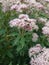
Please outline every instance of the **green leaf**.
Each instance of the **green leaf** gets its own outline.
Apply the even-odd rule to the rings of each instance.
[[[25,45],[25,38],[23,36],[20,41],[21,48],[23,48]]]
[[[18,45],[18,44],[20,37],[18,35],[17,37],[14,41],[14,42],[12,46]]]
[[[13,54],[9,51],[7,52],[6,52],[8,57],[13,58]]]
[[[5,34],[6,30],[5,32],[5,29],[0,29],[0,35]]]
[[[12,65],[12,62],[10,62],[9,65]]]

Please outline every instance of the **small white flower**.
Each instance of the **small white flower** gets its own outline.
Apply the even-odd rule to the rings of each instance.
[[[33,36],[32,41],[35,42],[38,40],[38,35],[35,33],[33,33]]]
[[[42,28],[42,33],[48,35],[49,35],[49,27],[46,26]]]
[[[49,27],[49,21],[45,23],[45,26]]]
[[[30,17],[26,14],[20,14],[19,17],[21,19],[28,19]]]
[[[14,4],[16,5],[11,6],[11,10],[17,9],[16,10],[18,9],[18,5]]]
[[[49,2],[49,0],[44,0],[47,2]]]
[[[35,6],[40,9],[43,9],[44,7],[41,3],[37,2],[36,2]]]
[[[20,24],[21,20],[19,19],[14,19],[9,22],[11,28],[12,27],[16,27]]]
[[[47,20],[46,18],[39,17],[38,19],[39,23],[42,23],[44,24],[48,21]]]
[[[28,17],[27,21],[31,23],[32,22],[36,23],[36,19],[29,19]]]

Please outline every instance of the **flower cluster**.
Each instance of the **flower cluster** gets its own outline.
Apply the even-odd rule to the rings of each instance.
[[[49,3],[49,1],[47,0],[42,1],[44,0],[37,1],[39,0],[4,0],[4,3],[3,0],[1,0],[2,6],[3,6],[3,10],[4,12],[8,10],[16,10],[18,12],[23,12],[25,8],[25,12],[29,11],[27,12],[32,11],[33,11],[33,8],[37,10],[42,10],[43,11],[44,9],[45,13],[49,13],[48,10],[49,12],[48,7],[49,9],[49,4],[45,4],[44,6],[43,2],[46,3],[44,2]],[[48,6],[45,6],[46,5]]]
[[[38,19],[38,23],[41,23],[45,25],[46,21],[47,23],[47,18],[45,18],[39,17]]]
[[[37,44],[37,45],[29,49],[29,56],[31,59],[30,64],[33,65],[49,65],[49,48],[44,47],[43,49],[42,46],[39,44]]]
[[[46,25],[42,28],[43,32],[42,33],[46,35],[49,35],[49,21],[48,21],[44,24]]]
[[[10,27],[14,27],[23,28],[23,29],[32,31],[33,30],[38,30],[38,26],[36,24],[36,19],[30,19],[28,15],[26,14],[20,14],[19,17],[14,19],[9,22],[10,26]]]
[[[17,2],[17,0],[1,0],[2,6],[2,10],[5,12],[9,10],[11,6]]]
[[[42,32],[46,37],[49,43],[49,21],[48,21],[44,24],[46,25],[42,28]]]
[[[39,36],[38,37],[37,33],[33,33],[32,37],[33,35],[32,40],[34,42],[36,42],[37,41]]]
[[[45,10],[45,8],[41,3],[36,1],[37,0],[26,0],[28,1],[24,0],[23,1],[19,0],[21,1],[17,1],[17,3],[11,6],[11,10],[16,10],[16,12],[23,12],[25,8],[25,12],[33,12],[34,9],[39,10]]]
[[[2,5],[2,10],[1,10],[2,12],[1,12],[1,15],[2,15],[2,12],[4,13],[5,16],[5,18],[4,18],[4,16],[0,17],[0,19],[2,19],[3,18],[3,20],[4,21],[3,24],[2,24],[2,22],[1,22],[1,25],[2,25],[0,28],[2,28],[3,25],[4,25],[4,29],[3,30],[6,29],[6,30],[5,30],[6,32],[5,33],[7,33],[7,37],[9,36],[9,39],[10,39],[9,41],[11,46],[12,46],[13,43],[11,42],[11,39],[10,38],[12,38],[12,37],[10,37],[10,36],[14,36],[14,38],[16,38],[16,41],[14,41],[14,39],[12,39],[12,41],[14,42],[14,45],[13,46],[15,46],[16,45],[17,47],[16,47],[16,51],[18,51],[19,54],[17,55],[24,56],[25,55],[24,49],[28,50],[28,48],[30,48],[29,50],[29,56],[31,59],[30,63],[31,65],[49,65],[49,48],[42,48],[42,46],[40,44],[43,44],[43,46],[46,45],[48,46],[49,45],[49,0],[0,0],[0,3],[2,3],[1,5]],[[31,45],[33,44],[34,45],[37,44],[36,46],[30,48]],[[8,28],[8,27],[6,27],[7,26],[7,22],[9,21],[8,25],[9,24],[9,26],[11,26]],[[3,38],[8,39],[8,38],[5,38],[6,36],[5,36],[6,34],[4,35],[5,37],[2,36],[1,39]],[[18,34],[15,34],[15,31],[18,31]],[[11,29],[9,30],[10,27],[13,28],[12,30]],[[18,18],[15,18],[16,16],[18,16]],[[2,34],[2,30],[1,31],[0,34]],[[37,43],[40,43],[40,44],[37,44]],[[17,64],[17,65],[20,65],[20,64]],[[9,18],[9,16],[11,17]],[[17,39],[17,37],[19,38]],[[30,45],[29,43],[31,43]],[[20,59],[18,61],[19,62]],[[9,33],[8,30],[9,30]],[[23,54],[23,55],[20,55]],[[26,64],[23,64],[26,65]],[[15,15],[17,15],[15,16]],[[7,21],[5,22],[5,21]],[[14,28],[16,28],[14,29]],[[14,29],[14,31],[13,30]],[[11,33],[12,32],[12,34]],[[15,36],[15,35],[17,35]],[[5,42],[6,43],[6,41]],[[26,63],[26,61],[25,62]],[[9,15],[10,14],[10,15]],[[8,18],[9,18],[9,19]],[[14,18],[14,19],[13,18]],[[5,19],[5,20],[4,20]],[[2,20],[1,20],[2,21]],[[10,21],[9,20],[10,20]],[[6,28],[5,27],[6,27]],[[14,28],[13,28],[14,27]],[[16,30],[15,30],[16,29]],[[7,32],[8,32],[8,33]],[[4,33],[3,33],[4,34]],[[22,36],[22,37],[21,37]],[[32,38],[32,39],[31,39]],[[1,40],[2,41],[2,40]],[[8,43],[8,42],[7,42]],[[18,42],[18,43],[17,43]],[[48,43],[47,43],[48,42]],[[11,44],[12,43],[12,44]],[[34,44],[35,43],[35,44]],[[47,44],[46,44],[47,43]],[[12,47],[13,48],[13,47]],[[23,58],[23,57],[22,57]],[[26,60],[26,59],[25,59]],[[21,62],[20,62],[21,63]]]
[[[23,3],[23,4],[20,2],[18,2],[18,3],[11,6],[11,10],[16,10],[16,12],[23,12],[25,8],[26,11],[28,9],[28,5]]]

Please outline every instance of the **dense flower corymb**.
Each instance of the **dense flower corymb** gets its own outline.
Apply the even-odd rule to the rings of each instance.
[[[11,27],[15,27],[22,28],[26,30],[32,31],[33,30],[38,30],[38,26],[36,24],[36,20],[34,19],[30,19],[28,15],[26,14],[21,14],[20,13],[19,18],[14,19],[9,22],[10,26]]]
[[[24,10],[25,8],[25,10],[28,9],[28,5],[27,5],[23,3],[24,4],[19,3],[21,4],[16,4],[11,6],[11,10],[16,10],[18,12],[23,12]]]
[[[49,48],[42,48],[40,44],[38,44],[34,47],[30,48],[29,53],[29,57],[31,57],[31,59],[30,64],[33,65],[49,65]]]

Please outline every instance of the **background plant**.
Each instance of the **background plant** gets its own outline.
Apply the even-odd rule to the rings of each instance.
[[[30,11],[27,13],[28,12],[23,12],[23,14],[27,14],[29,15],[30,18],[33,18],[37,20],[36,24],[38,25],[39,29],[37,32],[36,30],[30,31],[26,31],[22,29],[19,29],[16,27],[11,28],[9,24],[9,21],[14,19],[17,18],[18,18],[19,14],[22,14],[20,13],[19,13],[14,10],[10,11],[12,10],[9,10],[5,12],[2,11],[2,7],[0,5],[0,64],[3,65],[29,65],[29,59],[30,61],[28,54],[28,49],[38,43],[39,43],[43,46],[49,47],[49,43],[46,38],[48,38],[44,35],[43,35],[42,31],[42,27],[46,26],[45,25],[45,23],[44,24],[40,22],[40,18],[43,18],[44,19],[44,23],[46,18],[47,19],[46,22],[49,20],[49,14],[46,13],[42,10],[37,10],[33,8],[31,11],[31,15],[30,12]],[[33,33],[37,33],[39,37],[37,41],[35,42],[32,41],[32,35]]]

